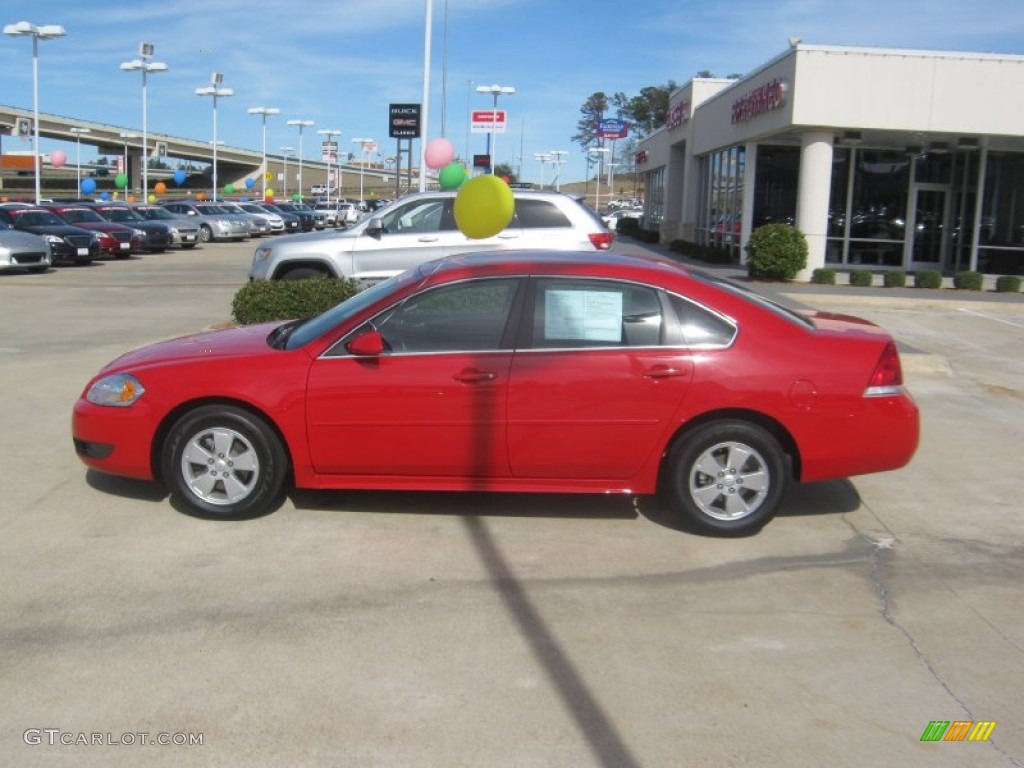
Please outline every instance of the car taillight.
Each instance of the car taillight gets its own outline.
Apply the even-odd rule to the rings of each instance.
[[[864,394],[868,397],[898,394],[902,391],[902,370],[899,355],[894,342],[889,341],[883,350],[879,360],[871,376]]]
[[[592,233],[588,235],[591,242],[594,247],[599,250],[610,250],[614,239],[614,233],[610,232],[601,232],[597,233]]]

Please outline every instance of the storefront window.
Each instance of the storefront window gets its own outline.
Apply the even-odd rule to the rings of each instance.
[[[759,146],[757,167],[753,223],[754,228],[770,223],[782,223],[795,224],[800,157],[800,149],[795,147]]]
[[[1024,194],[1020,194],[1024,186],[1024,155],[993,152],[988,155],[979,242],[978,257],[978,270],[986,273],[1018,275],[1024,274]]]
[[[719,247],[729,251],[735,261],[739,261],[739,249],[742,220],[742,210],[746,155],[744,147],[733,147],[727,150],[710,155],[701,159],[701,188],[700,211],[697,229],[697,239],[699,243]]]
[[[659,229],[664,218],[665,184],[666,169],[664,166],[646,174],[644,218],[648,229],[655,230]]]

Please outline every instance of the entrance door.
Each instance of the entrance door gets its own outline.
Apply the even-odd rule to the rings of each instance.
[[[947,185],[917,185],[914,190],[913,201],[908,222],[910,235],[906,244],[910,251],[910,269],[931,269],[942,270],[947,262],[949,206],[950,191]]]

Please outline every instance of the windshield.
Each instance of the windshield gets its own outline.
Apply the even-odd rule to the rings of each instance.
[[[139,221],[143,219],[135,211],[125,208],[111,208],[109,209],[102,209],[101,213],[109,220],[114,222],[127,221]]]
[[[283,340],[278,338],[277,343],[289,350],[301,347],[348,320],[379,300],[410,283],[421,280],[423,276],[417,268],[392,277],[369,288],[336,305],[325,312],[288,329],[289,336]]]
[[[26,210],[23,212],[14,211],[17,217],[15,221],[19,224],[30,226],[63,226],[68,224],[55,214],[47,211]]]
[[[223,215],[229,213],[219,205],[202,205],[200,206],[196,206],[196,209],[199,214],[208,216],[213,215]]]
[[[151,208],[142,208],[136,209],[144,218],[153,220],[160,219],[165,220],[178,218],[164,208],[158,207]]]
[[[93,211],[84,209],[69,209],[61,212],[61,217],[66,221],[70,223],[89,222],[102,222],[105,220],[100,215]]]

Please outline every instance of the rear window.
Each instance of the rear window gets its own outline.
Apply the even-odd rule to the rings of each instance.
[[[516,199],[515,204],[516,214],[518,218],[519,226],[525,229],[544,228],[571,227],[571,221],[553,204],[544,200],[522,199]]]

